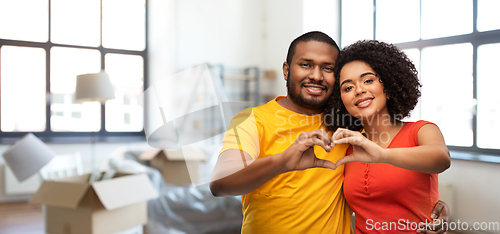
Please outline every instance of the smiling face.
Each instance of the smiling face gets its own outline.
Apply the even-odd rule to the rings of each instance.
[[[344,65],[340,73],[340,79],[339,79],[341,98],[344,105],[349,113],[353,116],[362,120],[366,120],[375,115],[383,115],[390,116],[387,107],[387,96],[384,91],[384,87],[380,79],[374,70],[367,64],[361,61],[354,61]]]
[[[329,96],[331,95],[334,82],[333,68],[338,56],[338,50],[330,44],[316,41],[310,41],[306,42],[301,42],[297,44],[292,60],[291,64],[284,63],[283,68],[287,83],[288,98],[292,101],[292,106],[290,109],[300,112],[298,113],[313,114],[318,113],[322,111],[326,103]]]

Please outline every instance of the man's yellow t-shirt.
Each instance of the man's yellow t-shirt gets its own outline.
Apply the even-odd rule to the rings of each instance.
[[[344,178],[344,167],[342,166],[335,170],[320,168],[313,168],[300,171],[293,171],[278,175],[255,190],[242,196],[243,212],[243,217],[242,233],[262,234],[267,233],[340,233],[344,234],[352,233],[349,210],[343,194],[342,186]],[[261,158],[281,153],[291,145],[301,133],[323,128],[321,115],[309,116],[296,113],[281,106],[276,101],[284,97],[279,97],[264,105],[244,110],[239,113],[233,118],[229,127],[224,136],[222,152],[229,149],[240,149],[246,152],[253,158]],[[314,150],[317,157],[335,162],[344,155],[348,145],[344,144],[335,146],[330,153],[326,153],[321,147],[315,146]]]

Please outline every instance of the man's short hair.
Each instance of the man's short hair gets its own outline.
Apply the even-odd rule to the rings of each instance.
[[[339,52],[340,50],[336,43],[331,37],[324,33],[319,31],[312,31],[304,34],[303,34],[292,41],[289,47],[286,60],[287,64],[290,65],[292,61],[293,55],[294,57],[296,47],[299,42],[302,42],[315,41],[327,43],[331,45],[337,49]]]

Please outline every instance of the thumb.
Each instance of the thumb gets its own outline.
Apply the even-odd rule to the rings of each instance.
[[[334,171],[337,167],[336,164],[332,162],[327,160],[318,159],[314,161],[314,163],[313,167],[326,168],[333,169]]]
[[[355,161],[353,160],[355,159],[351,156],[345,156],[341,158],[335,163],[336,167],[338,167],[342,165],[347,163]]]

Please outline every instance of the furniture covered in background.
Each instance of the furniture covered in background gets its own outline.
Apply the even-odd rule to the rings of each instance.
[[[213,233],[239,233],[242,222],[242,206],[240,197],[215,197],[211,194],[207,182],[196,187],[190,184],[186,185],[165,184],[162,174],[158,170],[147,165],[147,161],[140,160],[140,155],[145,151],[139,150],[128,150],[124,149],[121,153],[113,156],[114,160],[122,160],[124,164],[129,163],[140,165],[138,172],[142,172],[146,173],[159,193],[159,197],[148,201],[148,222],[145,226],[145,233],[184,233],[188,234]],[[203,147],[203,150],[209,157],[206,162],[201,165],[199,175],[204,182],[210,176],[218,154],[219,146],[212,146],[210,147]]]

